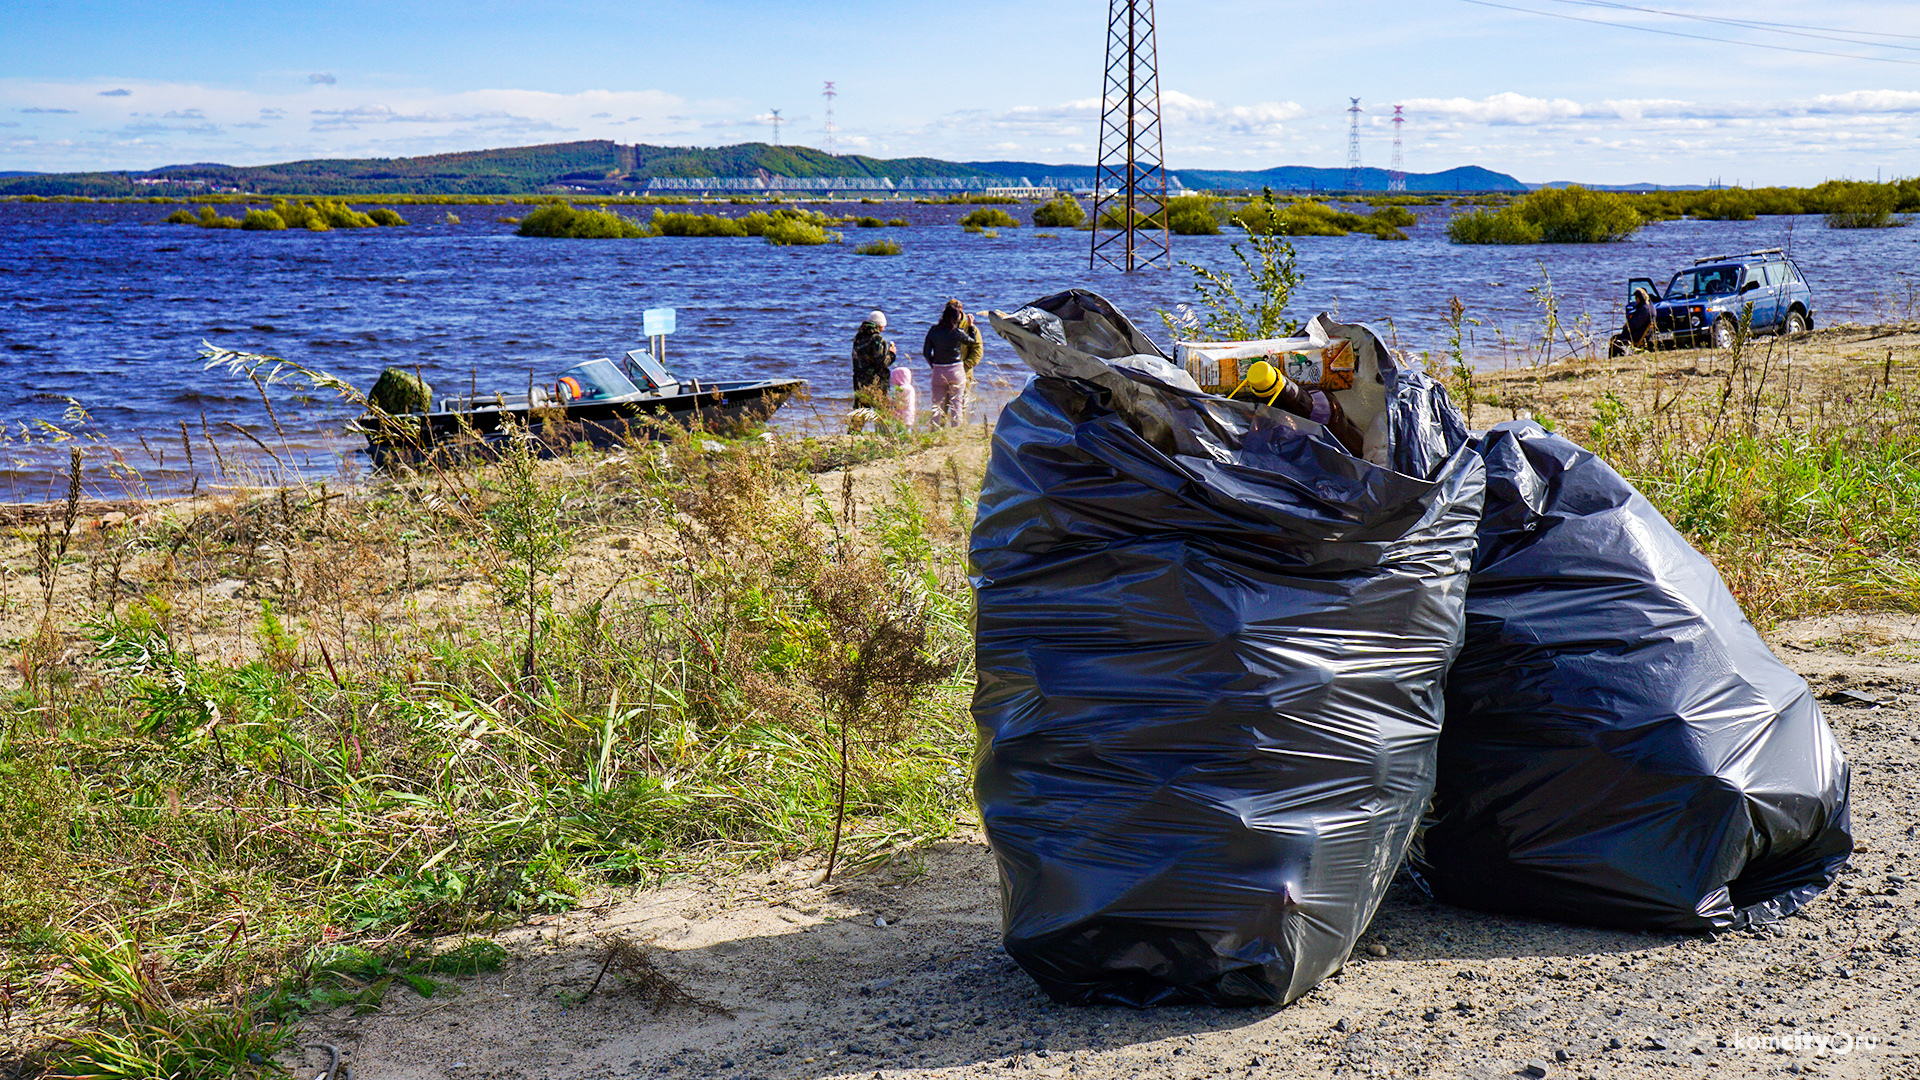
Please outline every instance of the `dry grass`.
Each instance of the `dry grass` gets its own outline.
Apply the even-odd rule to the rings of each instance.
[[[1797,339],[1766,336],[1727,351],[1695,350],[1639,353],[1613,360],[1574,360],[1475,375],[1474,426],[1531,414],[1605,457],[1630,479],[1717,565],[1751,617],[1762,623],[1830,611],[1861,609],[1920,610],[1920,328],[1909,326],[1829,329]]]

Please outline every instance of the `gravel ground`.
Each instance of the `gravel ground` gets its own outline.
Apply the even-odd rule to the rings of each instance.
[[[812,866],[701,880],[618,897],[502,935],[514,958],[503,972],[464,981],[459,994],[427,1000],[396,992],[382,1014],[313,1017],[302,1041],[339,1044],[360,1080],[490,1077],[852,1078],[1042,1076],[1188,1078],[1242,1076],[1638,1077],[1642,1075],[1920,1077],[1920,1031],[1912,1031],[1920,933],[1913,849],[1920,816],[1920,774],[1911,767],[1920,738],[1920,618],[1880,616],[1805,620],[1774,633],[1774,648],[1814,686],[1852,762],[1856,855],[1840,882],[1801,913],[1763,931],[1700,937],[1609,931],[1484,914],[1429,902],[1401,875],[1345,970],[1287,1009],[1127,1009],[1053,1006],[999,948],[997,899],[989,855],[976,835],[824,888],[809,884]],[[700,1003],[651,1008],[642,982],[614,970],[584,1004],[612,933],[646,943],[654,965]],[[1879,700],[1878,706],[1832,700],[1842,689]]]

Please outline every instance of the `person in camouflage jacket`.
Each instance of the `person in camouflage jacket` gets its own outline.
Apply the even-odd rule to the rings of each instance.
[[[884,337],[887,321],[884,312],[876,310],[862,323],[854,338],[852,348],[852,379],[856,406],[883,409],[888,406],[889,372],[897,356],[896,344]]]

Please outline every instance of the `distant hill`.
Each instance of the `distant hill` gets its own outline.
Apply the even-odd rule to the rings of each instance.
[[[360,195],[385,194],[513,194],[568,190],[631,190],[653,177],[742,177],[760,175],[807,178],[980,177],[1013,180],[1046,176],[1092,183],[1094,167],[1013,161],[955,162],[932,158],[881,159],[859,155],[830,155],[814,148],[750,143],[708,149],[620,144],[599,140],[388,159],[321,159],[260,166],[232,166],[214,163],[169,166],[149,171],[14,175],[0,178],[0,194],[119,196],[176,192],[188,189],[229,189],[265,194]],[[1347,170],[1292,166],[1260,171],[1174,170],[1182,181],[1193,188],[1344,190]],[[1429,174],[1407,174],[1408,191],[1525,191],[1527,186],[1507,175],[1472,166]],[[1387,172],[1379,169],[1362,169],[1362,189],[1387,190]]]
[[[1349,191],[1347,169],[1287,166],[1262,171],[1232,171],[1193,169],[1178,170],[1177,175],[1190,187],[1198,189],[1257,189],[1263,187],[1292,191]],[[1512,176],[1476,166],[1465,166],[1435,173],[1407,173],[1406,188],[1407,192],[1526,191],[1529,187]],[[1359,191],[1388,191],[1390,176],[1386,169],[1362,168],[1359,177]]]

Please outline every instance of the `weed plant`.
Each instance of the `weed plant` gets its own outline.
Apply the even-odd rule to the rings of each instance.
[[[1596,398],[1585,430],[1574,433],[1628,476],[1719,567],[1750,616],[1761,624],[1821,612],[1868,609],[1920,610],[1920,366],[1916,352],[1848,355],[1823,363],[1809,362],[1805,346],[1777,337],[1754,343],[1740,334],[1733,349],[1676,361],[1672,353],[1638,354],[1643,368]]]
[[[897,242],[890,239],[882,239],[858,245],[853,252],[858,255],[881,256],[891,256],[903,254],[903,247]]]
[[[1296,251],[1280,232],[1251,230],[1248,242],[1229,245],[1246,278],[1246,292],[1230,271],[1220,271],[1182,260],[1180,265],[1191,274],[1195,301],[1177,306],[1173,312],[1157,312],[1171,335],[1184,340],[1257,340],[1292,335],[1301,324],[1284,316],[1292,291],[1303,281],[1295,266]],[[1273,221],[1277,202],[1270,188],[1253,205],[1256,220]]]

